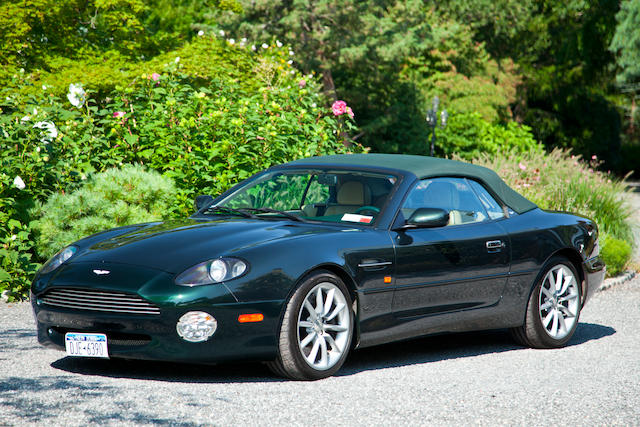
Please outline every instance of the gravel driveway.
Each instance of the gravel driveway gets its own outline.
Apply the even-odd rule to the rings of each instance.
[[[197,366],[141,362],[123,362],[66,358],[64,353],[40,347],[36,341],[31,311],[28,303],[0,304],[0,425],[50,424],[55,425],[117,424],[220,425],[294,424],[299,425],[413,425],[417,424],[640,425],[640,277],[597,294],[584,309],[578,330],[567,348],[556,350],[532,350],[515,346],[504,331],[434,337],[356,351],[336,377],[314,382],[290,382],[275,378],[260,364]]]

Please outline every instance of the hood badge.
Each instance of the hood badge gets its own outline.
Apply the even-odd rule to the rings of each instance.
[[[95,269],[91,271],[97,275],[105,275],[110,274],[110,272],[109,270],[105,270]]]

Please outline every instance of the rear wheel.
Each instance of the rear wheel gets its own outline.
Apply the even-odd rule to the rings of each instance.
[[[572,263],[563,257],[554,257],[548,262],[541,280],[537,284],[529,299],[524,326],[510,330],[517,341],[524,345],[537,348],[556,348],[564,346],[570,339],[577,328],[581,307],[580,287],[576,270]]]
[[[300,380],[313,380],[328,377],[338,371],[346,359],[351,343],[354,320],[349,292],[344,284],[337,276],[324,270],[313,274],[303,281],[293,294],[287,305],[281,325],[279,337],[279,355],[276,360],[267,364],[273,372],[279,375]]]

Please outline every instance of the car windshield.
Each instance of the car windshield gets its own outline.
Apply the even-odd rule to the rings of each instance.
[[[220,213],[220,208],[247,212],[260,217],[278,216],[295,217],[302,220],[372,224],[383,209],[397,180],[395,176],[383,174],[347,171],[288,170],[269,172],[241,186],[212,207],[210,213]]]

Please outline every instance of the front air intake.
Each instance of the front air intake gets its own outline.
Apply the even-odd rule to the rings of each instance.
[[[117,292],[86,289],[57,288],[49,290],[38,299],[39,302],[46,305],[80,310],[149,315],[160,315],[160,309],[153,304],[134,294],[130,294]]]

